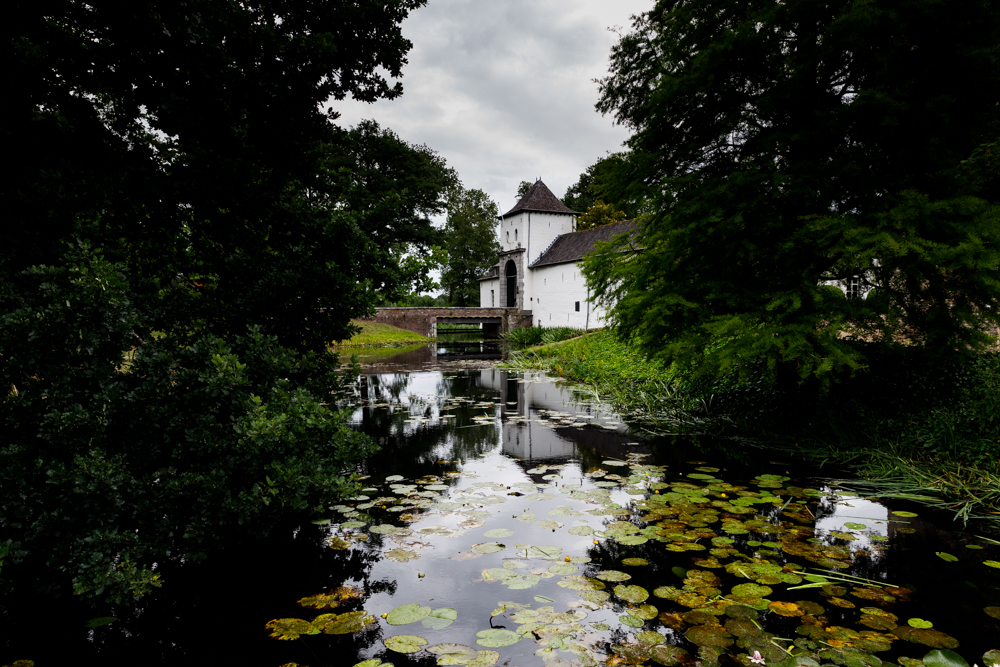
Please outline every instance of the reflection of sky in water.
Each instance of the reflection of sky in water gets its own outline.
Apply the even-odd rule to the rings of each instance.
[[[820,502],[817,514],[816,528],[817,534],[827,535],[832,531],[848,532],[856,536],[857,540],[849,542],[849,547],[853,550],[871,550],[886,545],[885,541],[871,540],[871,536],[888,537],[889,525],[889,509],[883,505],[824,485],[820,489],[824,495]],[[864,524],[865,529],[853,529],[845,526],[845,523]]]

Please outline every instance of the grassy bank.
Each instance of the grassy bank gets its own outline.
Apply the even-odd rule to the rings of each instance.
[[[868,350],[870,370],[842,380],[826,390],[808,384],[781,391],[763,377],[738,383],[733,377],[695,379],[643,356],[634,346],[602,331],[561,343],[528,348],[515,356],[509,365],[516,368],[537,368],[591,385],[606,400],[651,431],[665,433],[702,433],[750,440],[761,445],[777,447],[820,463],[836,463],[847,467],[864,480],[858,487],[868,495],[913,500],[954,512],[957,518],[1000,519],[1000,355],[993,354],[960,361],[943,362],[916,349]]]
[[[361,331],[351,339],[333,344],[334,348],[373,346],[400,346],[432,341],[428,337],[390,325],[372,321],[358,320],[352,320],[352,323],[360,327]]]

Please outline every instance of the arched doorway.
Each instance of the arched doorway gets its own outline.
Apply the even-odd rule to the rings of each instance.
[[[517,303],[517,269],[515,263],[509,260],[506,265],[505,269],[506,283],[506,307],[516,307]]]

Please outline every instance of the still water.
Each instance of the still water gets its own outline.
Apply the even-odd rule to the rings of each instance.
[[[1000,550],[970,527],[966,533],[918,506],[879,503],[854,496],[821,472],[746,446],[686,439],[648,440],[587,393],[537,374],[505,373],[489,365],[501,352],[486,342],[456,340],[361,359],[370,365],[356,394],[351,421],[382,446],[378,455],[363,466],[363,495],[331,504],[325,515],[290,527],[266,541],[235,545],[204,563],[163,572],[168,584],[133,613],[111,609],[120,621],[87,631],[81,621],[108,610],[5,605],[2,665],[23,657],[45,664],[130,664],[353,665],[366,660],[403,665],[454,664],[563,667],[595,664],[748,665],[755,651],[770,666],[799,651],[817,664],[877,665],[880,660],[918,659],[933,648],[948,648],[983,666],[983,652],[1000,646]]]

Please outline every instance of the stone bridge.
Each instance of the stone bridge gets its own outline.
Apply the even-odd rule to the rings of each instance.
[[[376,309],[376,315],[369,320],[388,324],[424,335],[435,337],[438,323],[461,324],[482,324],[486,337],[494,337],[513,328],[530,327],[532,323],[532,311],[521,311],[516,308],[446,307],[386,307]]]

